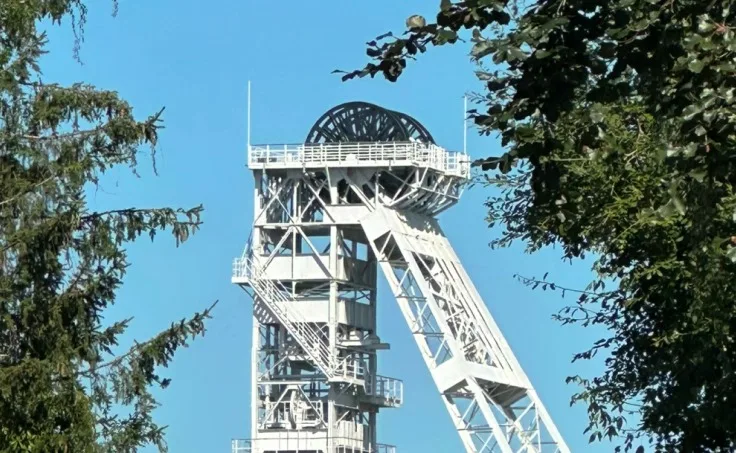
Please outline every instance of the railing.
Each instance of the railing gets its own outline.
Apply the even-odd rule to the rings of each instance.
[[[257,257],[249,252],[233,261],[233,277],[245,279],[279,322],[287,328],[290,333],[320,369],[329,379],[338,377],[360,380],[365,380],[368,374],[364,363],[351,357],[334,358],[328,347],[329,340],[323,331],[315,328],[305,320],[297,310],[288,310],[287,304],[294,302],[283,294],[287,291],[277,283],[271,280],[263,278],[264,270],[256,264]]]
[[[334,453],[396,453],[396,447],[392,445],[382,444],[377,444],[373,445],[369,445],[367,448],[358,447],[347,445],[338,445],[334,447]]]
[[[233,439],[231,443],[232,450],[230,451],[233,453],[254,453],[253,447],[252,445],[252,441],[247,439]]]
[[[395,446],[386,444],[378,444],[364,446],[362,441],[357,441],[353,439],[345,438],[310,437],[309,440],[303,439],[304,447],[308,447],[314,446],[318,448],[324,448],[331,453],[396,453],[397,450]],[[263,453],[262,449],[259,449],[257,440],[243,439],[232,439],[232,453]]]
[[[279,322],[285,327],[315,364],[325,375],[329,380],[335,376],[335,365],[332,361],[332,357],[328,345],[328,339],[324,333],[302,319],[298,319],[297,311],[286,312],[286,305],[291,301],[273,281],[261,278],[264,269],[258,269],[251,256],[246,255],[235,262],[234,266],[238,276],[247,278],[250,285],[258,296],[266,305]]]
[[[233,264],[233,277],[243,278],[250,279],[250,273],[248,263],[245,258],[249,255],[245,255],[241,258],[234,259]]]
[[[384,444],[376,444],[376,453],[396,453],[396,447],[392,445]]]
[[[266,145],[250,145],[248,155],[248,162],[250,166],[273,164],[302,164],[349,163],[384,164],[388,162],[407,162],[414,165],[425,166],[449,173],[465,177],[469,172],[469,160],[466,154],[450,152],[436,145],[416,142],[386,142],[372,143],[359,143],[302,144]]]
[[[366,383],[366,391],[369,395],[384,399],[398,405],[403,404],[403,382],[399,379],[378,375],[376,376],[375,385],[370,381]]]
[[[307,401],[299,400],[297,401],[289,401],[265,402],[265,410],[263,419],[259,418],[259,424],[268,428],[285,428],[289,426],[292,420],[299,427],[319,426],[324,421],[324,415],[323,402],[320,400],[313,400]]]
[[[367,377],[367,368],[364,362],[351,356],[339,358],[339,362],[337,367],[337,371],[344,376],[353,378],[363,380]]]

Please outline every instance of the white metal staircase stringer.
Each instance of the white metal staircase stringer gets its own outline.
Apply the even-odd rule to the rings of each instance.
[[[570,452],[525,375],[451,247],[433,218],[413,213],[401,213],[385,207],[379,207],[360,221],[365,233],[417,342],[418,346],[440,392],[468,453],[499,452]],[[498,376],[498,383],[521,394],[516,399],[526,398],[536,413],[530,429],[523,427],[509,405],[503,407],[490,396],[488,390],[495,384],[493,376]],[[470,326],[498,359],[495,366],[468,361],[464,354],[462,331],[457,329],[459,325]],[[430,257],[446,275],[451,301],[440,299],[431,284],[436,284],[420,263],[420,256]],[[432,346],[433,342],[449,349],[450,360],[437,360],[442,356],[437,346]],[[459,312],[451,314],[466,319],[450,319],[447,310],[450,303],[456,304]],[[542,442],[541,430],[546,430],[549,440]],[[468,401],[468,406],[462,407],[458,400]],[[450,328],[449,321],[453,322],[454,330]]]
[[[336,367],[332,360],[325,333],[302,319],[298,319],[297,310],[292,310],[287,312],[286,305],[292,302],[283,293],[273,281],[263,278],[263,269],[259,268],[251,257],[245,256],[246,261],[248,281],[255,294],[270,312],[287,330],[326,377],[332,380],[336,375]]]

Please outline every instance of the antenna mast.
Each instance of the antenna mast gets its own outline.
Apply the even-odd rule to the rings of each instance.
[[[463,153],[467,155],[467,95],[464,96],[463,119]]]
[[[247,144],[248,152],[250,151],[251,139],[251,81],[249,80],[247,84]]]

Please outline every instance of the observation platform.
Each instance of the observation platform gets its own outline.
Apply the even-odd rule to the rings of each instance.
[[[248,165],[250,169],[296,169],[300,168],[321,169],[328,167],[333,168],[391,168],[410,167],[431,169],[448,176],[455,176],[466,180],[469,176],[470,162],[466,153],[450,152],[435,144],[428,144],[416,141],[385,142],[320,143],[314,144],[281,144],[251,145],[248,150]]]
[[[395,446],[386,444],[378,444],[372,445],[369,443],[361,441],[357,442],[354,439],[342,437],[329,438],[325,437],[313,436],[301,438],[296,437],[287,441],[281,440],[275,442],[269,439],[260,439],[256,440],[246,439],[232,439],[231,453],[261,453],[274,451],[274,448],[280,448],[280,443],[288,443],[291,451],[314,451],[309,449],[313,447],[316,440],[316,447],[321,449],[326,452],[345,453],[397,453],[397,449]],[[311,440],[305,450],[305,439]]]

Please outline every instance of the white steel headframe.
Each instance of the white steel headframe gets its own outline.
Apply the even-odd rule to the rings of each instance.
[[[570,452],[434,217],[457,202],[469,173],[467,156],[417,142],[249,146],[248,162],[256,177],[254,230],[248,249],[234,264],[233,281],[253,294],[254,304],[252,440],[233,442],[233,452],[393,453],[394,448],[376,443],[376,415],[381,407],[398,407],[403,400],[403,386],[399,380],[378,376],[376,351],[389,347],[378,340],[376,321],[376,271],[380,267],[388,281],[440,393],[467,452]]]

